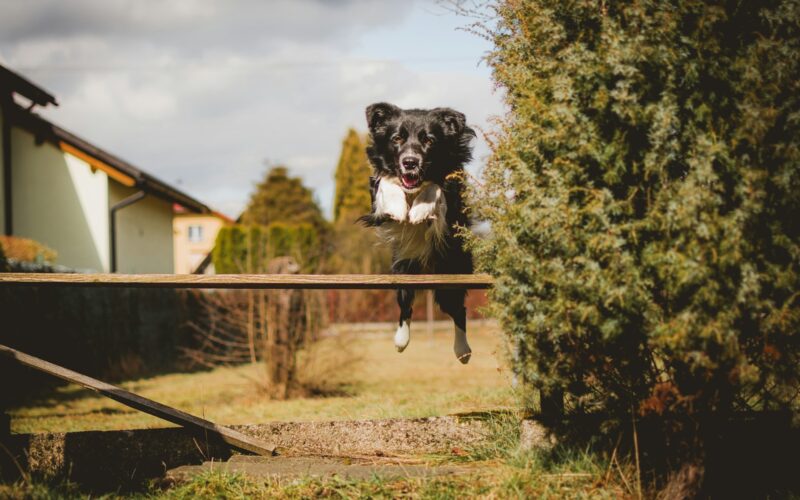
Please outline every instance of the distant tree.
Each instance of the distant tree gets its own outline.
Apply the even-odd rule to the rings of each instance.
[[[345,219],[349,222],[353,222],[356,218],[368,212],[371,207],[371,202],[368,181],[371,171],[366,155],[365,146],[365,140],[351,127],[343,141],[341,153],[335,174],[335,193],[333,209],[335,222]]]
[[[242,217],[242,223],[246,225],[256,225],[267,226],[275,222],[294,224],[309,223],[322,234],[326,233],[329,225],[324,218],[311,190],[304,186],[301,179],[297,177],[289,177],[287,168],[282,166],[276,166],[269,171],[263,181],[258,184]]]
[[[334,214],[333,252],[328,262],[331,271],[337,273],[371,273],[388,271],[389,262],[388,253],[377,245],[375,232],[356,223],[358,217],[369,212],[371,208],[371,198],[369,188],[370,167],[366,156],[365,140],[351,127],[342,143],[342,148],[335,174],[336,185],[333,206]]]
[[[333,203],[334,219],[332,243],[332,252],[326,262],[325,272],[367,274],[388,272],[390,264],[389,253],[385,247],[379,245],[374,231],[355,222],[358,217],[369,212],[371,208],[371,199],[369,189],[369,178],[371,171],[366,155],[365,146],[366,139],[350,128],[342,143],[342,148],[335,174],[335,194]],[[327,297],[333,321],[372,320],[378,311],[393,303],[393,295],[390,291],[375,290],[345,291],[330,290]]]

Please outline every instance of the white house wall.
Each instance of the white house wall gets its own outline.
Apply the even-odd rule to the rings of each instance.
[[[49,143],[36,144],[34,136],[27,131],[14,127],[12,131],[12,207],[14,235],[34,239],[56,250],[58,254],[57,263],[73,268],[105,271],[109,270],[108,208],[109,204],[108,178],[105,172],[95,171],[85,162],[63,151]]]
[[[5,235],[5,203],[4,176],[2,160],[5,145],[3,143],[3,134],[0,132],[0,235]],[[2,130],[3,121],[2,106],[0,106],[0,130]]]
[[[173,273],[173,213],[172,204],[150,194],[141,200],[117,211],[116,215],[117,249],[117,271],[121,273]],[[109,207],[138,191],[137,189],[126,187],[109,179]]]

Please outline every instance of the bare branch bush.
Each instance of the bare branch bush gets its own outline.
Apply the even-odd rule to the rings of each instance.
[[[315,346],[325,325],[325,296],[319,292],[304,290],[227,290],[219,291],[193,292],[197,312],[187,326],[193,333],[194,345],[183,349],[184,355],[195,365],[209,368],[263,362],[264,369],[257,382],[260,389],[272,399],[284,399],[312,394],[318,395],[332,389],[331,385],[315,380],[316,376],[327,377],[328,373],[320,369],[325,363],[314,357],[331,353]],[[269,261],[265,270],[271,274],[296,273],[300,269],[292,257],[279,257]],[[349,356],[341,356],[347,346],[341,346],[336,363],[340,370],[347,367]],[[300,375],[304,369],[309,372]],[[302,354],[302,362],[298,362]]]

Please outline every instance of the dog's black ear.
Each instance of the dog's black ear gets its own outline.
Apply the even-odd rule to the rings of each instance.
[[[447,136],[457,136],[462,134],[466,127],[466,119],[464,114],[449,108],[437,108],[430,111],[437,117],[440,122],[444,133]]]
[[[370,105],[366,109],[366,116],[369,129],[373,133],[381,130],[385,125],[387,121],[401,113],[400,108],[388,103],[382,102]]]

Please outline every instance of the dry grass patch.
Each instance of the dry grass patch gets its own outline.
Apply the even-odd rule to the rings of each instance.
[[[420,417],[493,409],[514,405],[509,373],[503,360],[502,335],[496,323],[475,323],[469,335],[474,352],[470,365],[461,365],[453,356],[451,327],[441,324],[430,337],[422,324],[417,325],[410,347],[402,354],[396,353],[392,343],[393,325],[387,324],[374,334],[361,333],[348,337],[349,346],[345,358],[338,353],[340,342],[327,339],[320,347],[322,363],[317,368],[323,380],[315,380],[326,390],[335,389],[336,396],[299,398],[287,401],[270,401],[259,387],[261,364],[216,369],[204,372],[172,374],[121,383],[122,387],[163,403],[223,424],[245,424],[275,421],[329,420]],[[69,385],[60,388],[47,397],[11,410],[13,432],[53,432],[164,427],[170,424],[131,409],[76,386]],[[346,369],[336,370],[336,361],[354,358],[355,362],[343,363]]]

